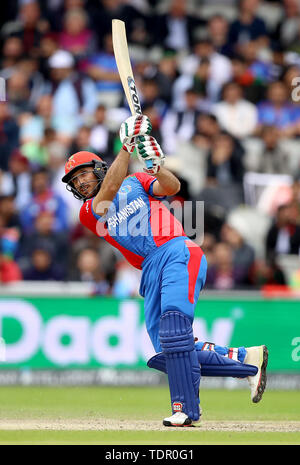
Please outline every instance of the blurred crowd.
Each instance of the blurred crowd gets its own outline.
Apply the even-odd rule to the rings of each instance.
[[[285,255],[299,260],[300,234],[300,2],[296,0],[270,1],[248,0],[11,0],[1,5],[0,104],[0,283],[22,280],[84,281],[94,283],[94,294],[122,296],[138,295],[140,272],[126,264],[119,253],[79,224],[78,213],[81,203],[67,191],[61,181],[66,159],[78,150],[89,150],[99,155],[110,165],[120,148],[119,125],[130,114],[119,79],[112,48],[111,20],[116,17],[125,21],[133,68],[144,112],[151,118],[153,133],[166,154],[166,166],[181,179],[181,190],[175,198],[180,201],[204,201],[204,236],[201,228],[191,238],[202,245],[208,260],[207,289],[259,289],[267,285],[287,285],[290,277],[280,258]],[[131,172],[141,170],[134,157],[130,167]],[[6,87],[6,101],[3,101],[3,79]]]

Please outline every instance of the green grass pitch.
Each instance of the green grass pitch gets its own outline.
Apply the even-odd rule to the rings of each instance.
[[[203,412],[202,422],[195,428],[160,428],[163,417],[170,414],[170,405],[168,389],[164,387],[0,387],[0,444],[79,444],[132,445],[138,444],[157,445],[226,444],[300,444],[300,392],[292,391],[266,391],[262,402],[255,405],[250,402],[249,391],[202,390],[200,395]],[[259,425],[263,430],[256,429],[255,425]],[[213,430],[206,427],[213,424]],[[58,422],[60,427],[54,428]]]

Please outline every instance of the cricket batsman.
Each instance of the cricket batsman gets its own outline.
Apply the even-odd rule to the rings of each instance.
[[[80,211],[80,220],[83,225],[118,249],[132,266],[142,270],[140,293],[144,298],[144,306],[146,327],[156,353],[148,362],[148,366],[167,373],[173,414],[162,421],[165,426],[192,426],[200,418],[199,389],[201,376],[231,376],[239,378],[247,377],[250,385],[252,402],[260,402],[265,389],[268,354],[266,346],[230,348],[221,347],[209,342],[195,342],[192,326],[195,308],[200,292],[205,284],[207,265],[206,259],[200,247],[187,237],[181,224],[161,201],[164,197],[176,194],[180,189],[180,182],[171,172],[163,167],[165,157],[158,143],[150,134],[152,128],[148,116],[130,116],[120,127],[121,150],[110,167],[99,157],[92,153],[84,151],[76,153],[69,158],[65,166],[65,174],[62,180],[75,197],[84,201]],[[127,176],[130,158],[135,147],[144,171]]]

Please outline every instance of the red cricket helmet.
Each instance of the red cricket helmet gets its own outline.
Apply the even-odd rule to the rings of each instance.
[[[86,151],[81,151],[76,153],[69,157],[69,158],[65,165],[65,175],[62,179],[62,182],[68,183],[77,169],[86,166],[94,166],[94,160],[102,162],[103,160],[98,156],[90,152]]]
[[[81,151],[71,155],[65,165],[65,174],[62,179],[62,182],[67,183],[67,189],[71,191],[75,197],[84,200],[88,200],[73,187],[72,179],[78,169],[84,167],[91,166],[95,169],[92,170],[99,181],[97,185],[97,190],[95,189],[96,192],[92,192],[94,196],[99,190],[108,168],[107,163],[98,156],[93,153],[86,151]]]

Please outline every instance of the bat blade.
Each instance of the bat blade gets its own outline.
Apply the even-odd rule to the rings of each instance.
[[[129,55],[128,47],[126,35],[125,23],[121,20],[114,19],[112,22],[112,36],[114,53],[117,66],[119,74],[127,100],[129,106],[131,111],[132,115],[138,114],[142,114],[140,102],[137,91],[133,75],[132,68]]]
[[[128,48],[125,25],[123,21],[116,19],[112,19],[112,38],[114,54],[120,78],[126,97],[132,115],[142,114],[140,101],[134,79]],[[153,165],[151,160],[146,160],[147,168],[151,169]]]

